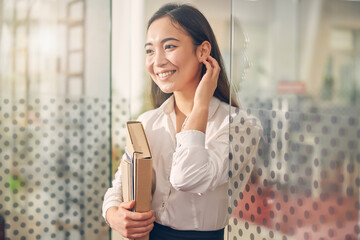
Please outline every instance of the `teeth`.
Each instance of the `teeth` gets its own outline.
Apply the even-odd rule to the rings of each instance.
[[[174,71],[170,71],[168,72],[160,73],[157,75],[161,78],[163,78],[167,76],[172,74]]]

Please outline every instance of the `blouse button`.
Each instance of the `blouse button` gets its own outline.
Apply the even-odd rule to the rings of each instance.
[[[164,201],[163,203],[162,201],[162,207],[166,206],[165,205]]]

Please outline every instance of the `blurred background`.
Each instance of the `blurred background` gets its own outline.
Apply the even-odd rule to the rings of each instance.
[[[169,1],[159,0],[0,0],[0,239],[109,239],[111,234],[101,215],[102,198],[119,163],[125,144],[125,122],[150,109],[149,94],[150,79],[144,68],[144,49],[147,21],[158,8]],[[242,178],[231,180],[229,184],[229,211],[231,218],[226,233],[227,239],[359,239],[360,233],[359,217],[360,153],[360,0],[191,0],[178,2],[191,4],[200,9],[208,19],[217,37],[231,83],[231,89],[245,111],[258,119],[262,126],[261,141],[249,183],[242,183]],[[236,132],[229,137],[243,138]],[[238,185],[244,185],[245,189],[238,189]]]

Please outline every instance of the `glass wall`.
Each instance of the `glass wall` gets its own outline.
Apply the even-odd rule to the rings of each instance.
[[[247,149],[257,149],[243,174],[231,179],[229,190],[231,219],[228,230],[228,239],[360,239],[359,216],[360,158],[360,110],[359,106],[360,86],[360,1],[326,0],[320,1],[304,0],[260,0],[256,1],[240,0],[232,0],[232,87],[243,108],[238,114],[244,114],[244,118],[250,118],[262,127],[258,138],[250,138],[250,128],[245,131],[236,130],[242,127],[243,122],[230,122],[234,129],[230,137],[231,142],[238,137],[243,144],[233,148],[230,154],[231,172],[239,168],[238,162],[250,155]],[[244,182],[245,174],[250,174],[250,181]]]
[[[242,106],[230,118],[230,158],[229,207],[230,220],[225,239],[358,239],[360,235],[359,217],[360,153],[360,2],[353,0],[195,0],[179,2],[189,3],[199,8],[209,20],[217,37],[231,83],[232,91]],[[102,198],[117,167],[124,150],[126,131],[124,123],[151,108],[149,101],[149,79],[144,66],[144,48],[147,20],[162,5],[171,1],[161,0],[102,1],[94,0],[0,0],[0,239],[109,239],[109,229],[101,216]]]
[[[108,185],[110,173],[109,169],[110,81],[110,2],[91,0],[57,0],[53,1],[37,0],[0,0],[0,7],[0,212],[1,218],[0,239],[108,239],[108,228],[101,216],[102,197]]]
[[[225,238],[230,239],[359,239],[359,174],[360,154],[359,149],[360,129],[359,125],[360,63],[359,33],[360,25],[360,3],[355,1],[331,0],[255,0],[209,1],[179,1],[189,3],[199,8],[208,19],[216,34],[231,82],[232,90],[241,105],[241,109],[233,113],[231,124],[232,133],[229,137],[231,146],[230,159],[229,207],[230,221]],[[125,119],[135,119],[142,112],[150,108],[148,97],[150,80],[144,68],[144,48],[147,20],[162,5],[170,1],[163,0],[114,2],[113,15],[114,22],[113,49],[113,94],[114,102],[122,112],[114,117],[113,139],[116,156],[112,170],[117,168],[124,147]],[[244,169],[241,174],[232,176],[240,167]],[[248,164],[242,164],[248,154],[251,158]],[[249,119],[250,127],[244,127],[244,119]],[[234,146],[235,141],[242,143]],[[123,103],[128,108],[121,108]]]

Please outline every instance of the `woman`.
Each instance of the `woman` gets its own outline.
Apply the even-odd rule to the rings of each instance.
[[[112,228],[129,238],[138,238],[150,232],[150,239],[215,239],[223,239],[224,231],[228,218],[228,199],[227,195],[229,168],[229,101],[232,105],[231,110],[235,111],[237,104],[235,100],[230,98],[229,85],[218,46],[211,27],[200,11],[188,5],[167,4],[159,9],[149,21],[145,46],[146,56],[146,67],[152,79],[152,96],[155,109],[142,114],[138,120],[143,123],[153,157],[153,166],[156,173],[156,188],[152,201],[152,210],[144,213],[135,213],[128,210],[134,206],[134,202],[121,202],[121,181],[120,170],[115,176],[112,186],[104,196],[103,216]],[[233,175],[238,175],[251,159],[249,155]],[[242,114],[235,114],[231,119],[237,119]],[[245,127],[254,127],[246,121]]]

